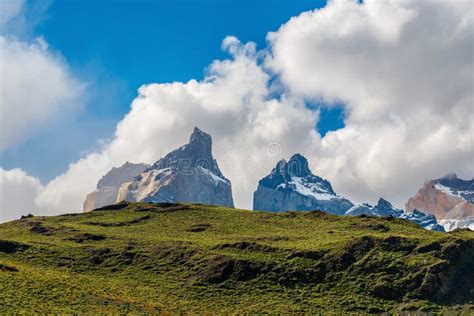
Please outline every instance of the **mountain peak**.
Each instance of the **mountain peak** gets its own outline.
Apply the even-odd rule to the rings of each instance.
[[[196,142],[203,143],[207,143],[211,144],[212,143],[212,139],[210,135],[197,127],[194,127],[194,129],[191,135],[190,136],[189,142],[190,144]]]
[[[300,177],[304,177],[312,174],[309,168],[307,159],[303,156],[301,154],[297,153],[292,156],[288,162],[288,166],[289,172],[292,175]]]
[[[435,216],[438,221],[447,220],[445,228],[449,230],[456,228],[467,228],[474,223],[474,219],[467,214],[474,214],[474,179],[470,180],[465,180],[459,177],[454,173],[450,173],[441,178],[428,181],[417,191],[415,195],[409,198],[406,204],[406,212],[411,212],[416,209],[427,214],[431,214]]]
[[[260,180],[257,189],[254,193],[254,209],[278,212],[292,210],[313,210],[317,209],[329,212],[335,214],[342,214],[353,206],[350,201],[337,195],[333,190],[331,184],[327,180],[312,174],[309,168],[307,159],[302,154],[294,154],[287,163],[284,159],[279,161],[269,174]]]
[[[233,207],[233,202],[230,181],[223,176],[212,154],[212,141],[211,136],[195,126],[188,143],[170,152],[164,157],[160,159],[145,172],[130,180],[121,184],[117,200],[156,202],[182,202],[199,203],[221,205]]]
[[[379,198],[379,199],[376,206],[378,208],[393,208],[393,205],[388,201],[383,198]]]
[[[195,127],[190,137],[188,145],[187,145],[192,153],[194,153],[197,157],[207,159],[207,158],[212,159],[212,140],[211,136],[203,131],[197,127]]]

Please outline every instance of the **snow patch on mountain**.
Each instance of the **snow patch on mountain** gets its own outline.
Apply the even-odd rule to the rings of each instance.
[[[466,229],[474,230],[474,217],[466,217],[468,218],[458,219],[443,219],[439,221],[439,224],[444,227],[445,231],[451,231],[457,229]]]
[[[276,188],[284,189],[289,188],[294,189],[294,191],[304,196],[313,197],[318,200],[330,200],[336,198],[341,198],[340,196],[336,195],[332,192],[328,191],[318,183],[314,183],[310,181],[306,178],[298,177],[293,177],[292,180],[287,183],[283,183]]]

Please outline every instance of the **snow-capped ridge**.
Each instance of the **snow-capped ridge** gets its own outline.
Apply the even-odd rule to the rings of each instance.
[[[336,194],[331,186],[330,182],[313,174],[309,168],[307,159],[300,154],[294,154],[288,161],[281,159],[268,175],[260,180],[257,189],[254,194],[254,209],[278,212],[292,210],[307,210],[318,209],[336,214],[342,214],[354,205],[350,201]]]
[[[354,206],[345,213],[345,215],[352,216],[356,216],[364,214],[364,215],[382,217],[390,216],[395,217],[400,217],[403,211],[394,207],[390,202],[382,198],[380,198],[375,206],[373,206],[367,203],[364,203]]]
[[[439,222],[443,221],[446,230],[451,230],[451,227],[462,228],[470,228],[474,223],[474,178],[470,180],[465,180],[460,178],[454,173],[450,173],[444,177],[426,182],[418,191],[415,195],[408,200],[405,211],[409,213],[416,209],[425,213],[434,215]]]
[[[364,215],[378,217],[388,217],[401,218],[417,224],[424,228],[429,230],[444,231],[443,227],[437,223],[436,218],[432,215],[428,215],[416,210],[412,213],[406,213],[402,210],[394,207],[390,202],[382,198],[380,198],[375,206],[365,203],[354,206],[345,213],[345,215],[350,216],[357,216]]]
[[[412,211],[414,212],[408,213],[403,213],[400,217],[400,218],[416,223],[421,226],[429,230],[441,231],[444,232],[445,230],[443,226],[438,224],[435,216],[434,216],[430,214],[426,214],[420,211],[416,210]]]

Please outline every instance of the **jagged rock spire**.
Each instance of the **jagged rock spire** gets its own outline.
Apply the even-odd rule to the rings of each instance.
[[[300,154],[294,154],[288,162],[284,160],[280,160],[270,174],[260,180],[257,189],[254,193],[254,209],[261,210],[266,210],[275,212],[293,210],[313,210],[317,209],[337,214],[341,214],[350,209],[353,205],[350,201],[337,195],[333,190],[331,184],[327,180],[312,174],[308,166],[308,162],[306,158]]]

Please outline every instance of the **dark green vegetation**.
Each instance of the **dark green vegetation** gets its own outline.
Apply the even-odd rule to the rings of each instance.
[[[0,225],[0,304],[2,312],[121,313],[172,312],[248,313],[263,311],[288,314],[323,311],[366,313],[418,310],[443,313],[453,310],[460,314],[474,313],[474,232],[462,230],[451,233],[430,232],[401,219],[360,217],[338,217],[319,212],[293,212],[277,214],[229,209],[211,206],[133,203],[123,203],[88,213],[50,217],[32,217]]]

